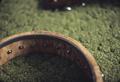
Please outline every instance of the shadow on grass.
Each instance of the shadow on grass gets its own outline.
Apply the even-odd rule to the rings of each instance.
[[[36,54],[34,55],[29,55],[25,56],[25,59],[27,63],[35,69],[40,70],[41,70],[41,72],[45,75],[41,75],[43,76],[41,77],[45,79],[42,79],[43,81],[48,82],[67,82],[75,80],[73,81],[77,82],[81,81],[85,82],[89,82],[82,76],[83,74],[83,73],[80,68],[77,64],[69,60],[65,60],[67,59],[59,56],[51,56],[44,54],[45,55]]]
[[[0,0],[1,3],[2,0]]]
[[[29,55],[18,57],[10,62],[7,66],[7,68],[9,67],[8,71],[12,69],[13,70],[14,70],[13,72],[9,73],[12,78],[11,78],[10,78],[12,82],[17,82],[22,81],[33,82],[34,79],[34,82],[39,82],[37,81],[44,82],[75,82],[73,81],[78,82],[91,82],[93,81],[89,81],[83,76],[83,72],[81,67],[77,64],[76,63],[69,60],[65,58],[59,56],[55,56],[43,54],[29,54]],[[3,80],[7,78],[4,78],[3,76],[2,81],[0,78],[0,82],[4,82]],[[16,68],[18,68],[21,70],[16,70]],[[16,78],[15,81],[13,78]],[[22,72],[22,76],[21,74]],[[27,76],[26,74],[27,72]],[[7,82],[9,82],[8,80]],[[29,78],[31,79],[28,79]],[[21,79],[23,80],[20,80]]]
[[[58,2],[54,2],[54,0],[38,0],[38,9],[42,9],[40,8],[47,10],[53,10],[53,11],[57,9],[60,10],[65,10],[66,7],[70,6],[71,7],[82,6],[83,2],[84,3],[87,5],[92,5],[97,4],[101,6],[101,7],[105,7],[103,6],[106,5],[110,6],[108,5],[113,6],[119,6],[120,8],[120,1],[118,0],[58,0]]]
[[[117,81],[120,82],[120,79]]]

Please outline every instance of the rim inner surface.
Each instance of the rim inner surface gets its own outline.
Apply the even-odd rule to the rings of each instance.
[[[85,80],[89,82],[94,82],[93,75],[90,67],[88,62],[79,50],[74,46],[66,41],[53,37],[41,35],[42,36],[34,36],[24,37],[18,38],[22,40],[19,40],[15,39],[16,41],[10,44],[5,47],[4,46],[0,52],[2,53],[0,59],[0,60],[3,64],[8,61],[12,59],[17,56],[24,55],[31,53],[48,54],[52,56],[52,55],[56,55],[69,59],[74,62],[75,62],[79,65],[81,66],[81,70],[83,71],[83,77],[87,79]]]

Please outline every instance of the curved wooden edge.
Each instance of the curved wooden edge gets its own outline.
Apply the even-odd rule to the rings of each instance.
[[[0,50],[3,46],[1,45],[6,43],[5,42],[9,41],[15,38],[18,38],[24,36],[39,35],[46,35],[55,37],[66,41],[70,43],[80,50],[88,61],[92,70],[92,71],[95,76],[94,79],[95,77],[96,82],[103,82],[102,75],[102,74],[98,65],[97,64],[95,59],[89,51],[79,42],[69,37],[62,35],[58,33],[45,31],[33,31],[31,32],[22,33],[14,35],[13,35],[4,39],[3,38],[0,42]]]

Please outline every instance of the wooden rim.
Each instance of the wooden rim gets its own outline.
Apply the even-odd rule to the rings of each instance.
[[[77,49],[81,52],[88,62],[92,72],[94,81],[97,82],[103,82],[102,75],[102,74],[99,67],[96,62],[95,59],[87,49],[79,42],[69,37],[64,36],[60,34],[46,31],[42,31],[38,32],[34,31],[32,32],[28,32],[14,35],[7,38],[1,40],[0,45],[0,65],[1,65],[7,62],[9,60],[7,59],[2,60],[1,55],[2,57],[2,55],[5,51],[4,52],[5,48],[5,47],[13,43],[14,42],[19,41],[26,37],[32,36],[36,36],[39,35],[37,36],[42,35],[47,36],[54,37],[58,39],[60,39],[69,43],[70,44],[72,44],[75,48],[76,46],[76,50]],[[11,53],[11,51],[7,49],[9,51],[6,53]],[[6,55],[3,56],[6,57]],[[4,50],[3,49],[4,47]]]

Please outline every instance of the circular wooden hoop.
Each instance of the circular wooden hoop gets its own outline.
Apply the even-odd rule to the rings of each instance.
[[[44,39],[44,37],[55,39],[58,41],[52,41],[50,42],[55,42],[59,41],[57,42],[62,41],[64,45],[64,41],[65,42],[67,47],[71,45],[75,48],[73,49],[77,49],[77,51],[75,50],[73,50],[73,54],[77,53],[79,51],[82,55],[89,65],[90,69],[92,73],[92,79],[94,79],[94,82],[103,82],[102,75],[98,65],[97,64],[94,57],[91,54],[81,43],[69,37],[64,36],[60,34],[51,32],[43,31],[38,32],[32,31],[34,32],[28,32],[14,35],[9,37],[2,40],[1,39],[0,46],[0,65],[2,65],[9,61],[11,59],[12,59],[18,55],[16,54],[25,54],[33,50],[33,51],[37,52],[41,51],[39,52],[45,52],[44,50],[46,49],[47,52],[52,53],[54,54],[55,50],[50,48],[47,48],[43,49],[43,48],[39,50],[35,48],[33,49],[28,48],[33,46],[34,47],[33,43],[34,44],[36,45],[34,46],[41,45],[42,44],[43,46],[42,47],[46,47],[46,46],[50,47],[50,45],[45,45],[43,44],[45,43],[41,43],[40,45],[39,39],[38,41],[37,38]],[[72,59],[72,58],[79,61],[80,64],[79,56],[75,55],[77,56],[73,55],[72,57],[68,55],[67,57]],[[63,51],[69,54],[69,49],[70,49],[69,47],[67,51],[66,49],[68,48],[63,49],[66,51]],[[47,40],[48,44],[51,39],[48,42]],[[37,45],[35,44],[36,42],[37,44]],[[40,48],[40,47],[36,47],[38,48]],[[84,65],[84,62],[83,63]]]

